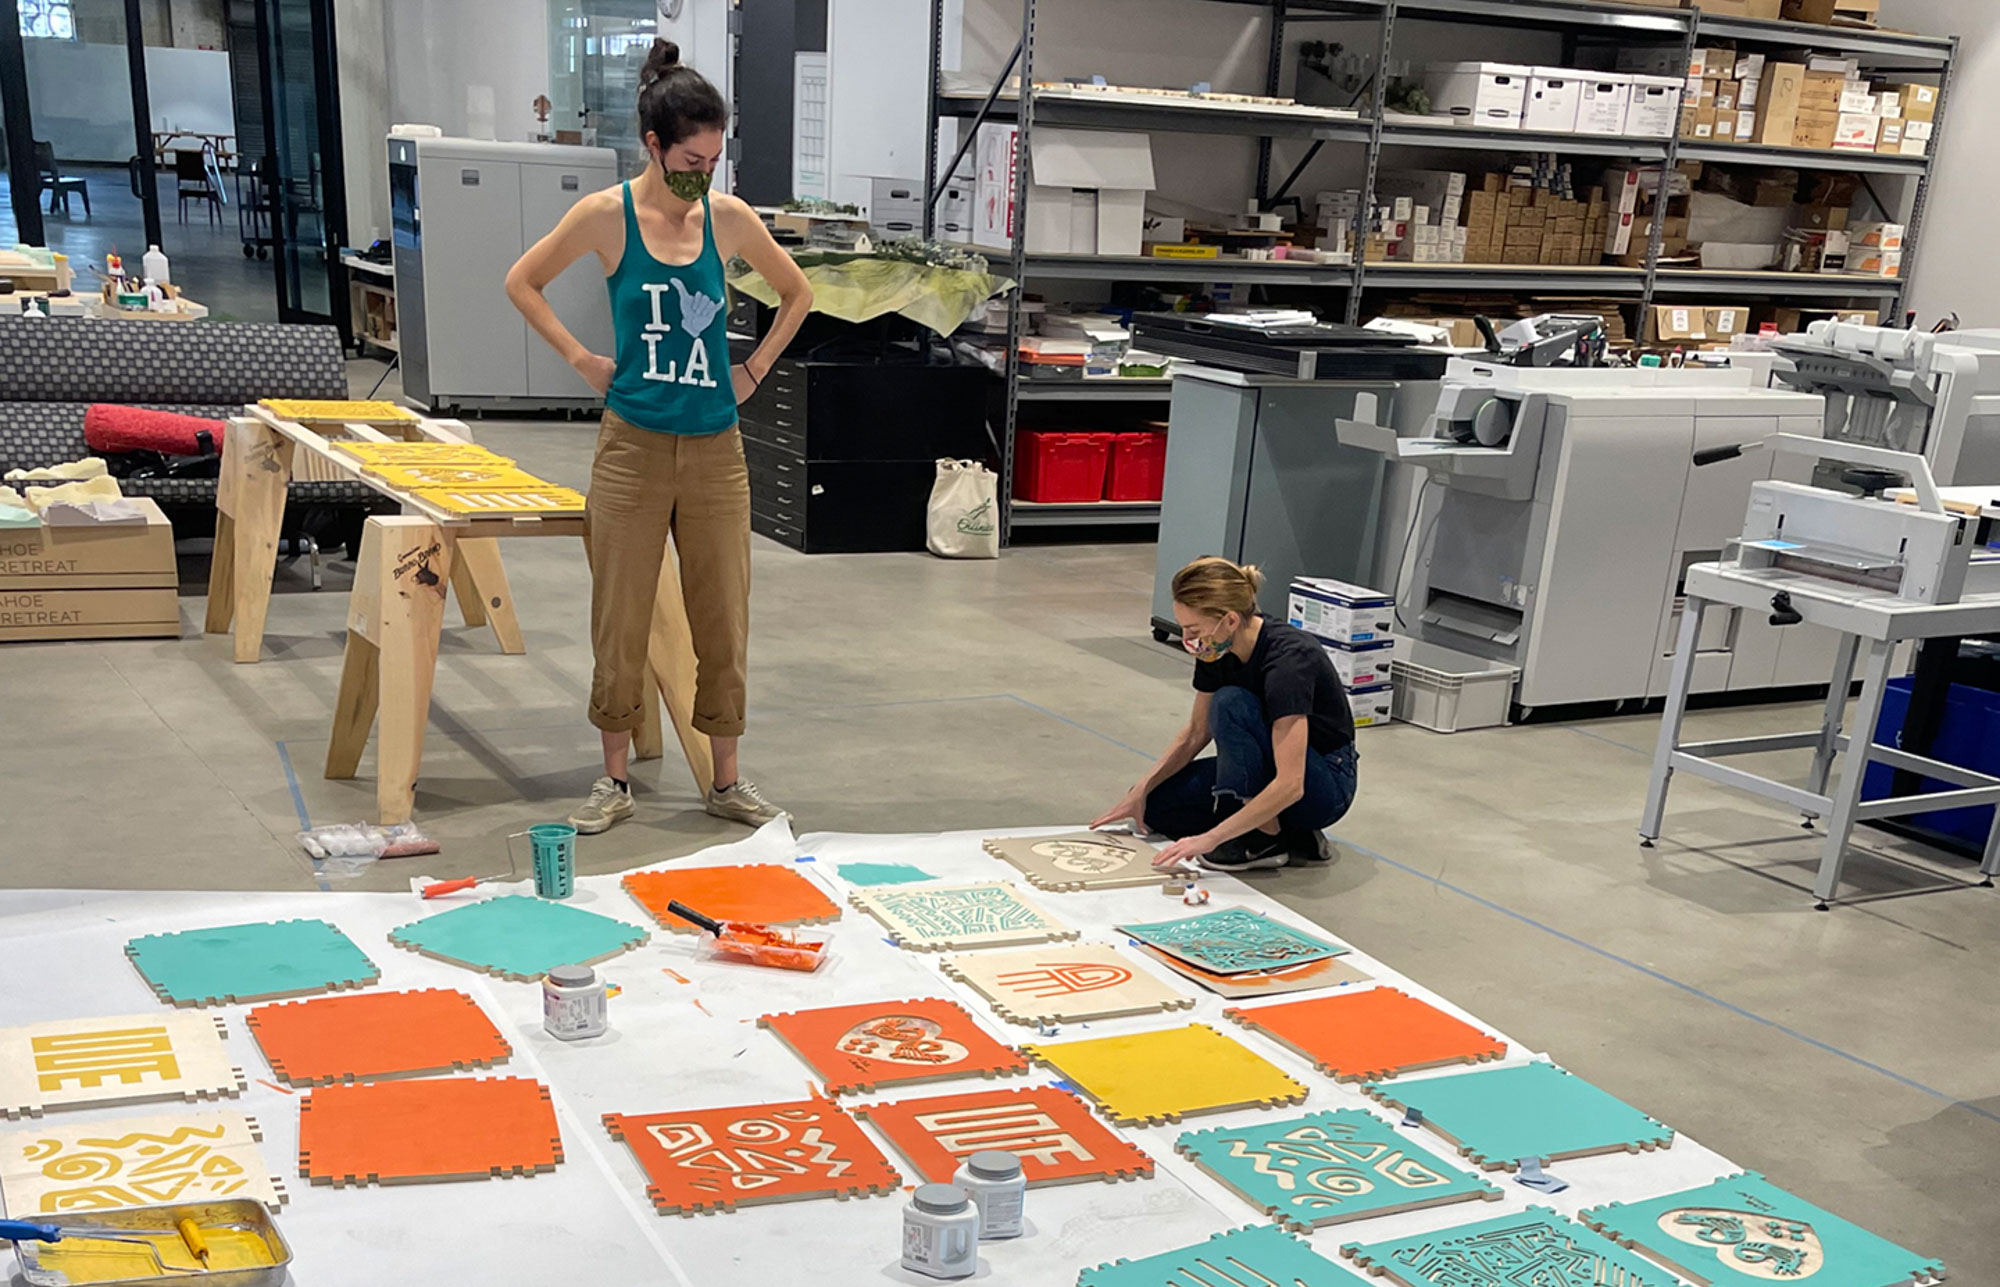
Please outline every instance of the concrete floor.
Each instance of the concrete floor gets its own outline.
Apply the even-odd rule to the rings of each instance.
[[[164,253],[169,256],[173,279],[189,297],[208,307],[214,320],[275,321],[278,317],[274,266],[270,259],[247,258],[242,252],[233,175],[224,175],[228,203],[213,220],[203,206],[191,200],[182,223],[171,171],[158,176]],[[46,213],[47,197],[42,198],[45,240],[52,249],[70,256],[81,286],[93,287],[107,249],[123,255],[129,272],[137,273],[146,248],[141,201],[132,195],[128,173],[123,167],[64,164],[63,173],[85,177],[91,197],[91,212],[86,216],[80,196],[71,194],[68,215]],[[11,246],[20,241],[7,191],[7,175],[0,170],[0,245]]]
[[[2000,1001],[1989,988],[2000,894],[1968,886],[1971,865],[1862,832],[1845,906],[1815,913],[1807,891],[1819,844],[1782,811],[1690,779],[1675,786],[1666,840],[1649,852],[1634,843],[1656,718],[1634,717],[1443,736],[1399,726],[1360,733],[1362,789],[1331,866],[1255,875],[1260,887],[1610,1090],[1813,1201],[1945,1263],[1967,1284],[2000,1281],[2000,1233],[1985,1207],[2000,1180]],[[1188,661],[1147,637],[1151,546],[1051,546],[1014,550],[997,563],[950,563],[919,555],[809,557],[756,541],[749,771],[808,828],[882,832],[1079,823],[1119,796],[1186,711]],[[0,703],[13,736],[0,742],[0,815],[17,820],[0,852],[0,887],[312,888],[317,878],[291,840],[301,820],[356,819],[370,810],[373,783],[319,778],[337,679],[349,567],[335,564],[318,594],[298,566],[281,570],[262,664],[232,666],[225,638],[202,639],[201,559],[188,559],[183,640],[13,646],[0,667]],[[597,773],[594,735],[581,715],[588,682],[586,571],[572,543],[518,541],[506,552],[530,652],[502,658],[485,631],[447,630],[418,814],[446,849],[423,866],[443,876],[504,869],[504,836],[565,812]],[[640,768],[640,817],[581,846],[582,865],[600,872],[673,856],[739,833],[701,815],[683,767],[670,761]],[[480,438],[558,482],[584,482],[593,429],[579,424],[487,422]],[[1700,712],[1689,721],[1697,737],[1806,727],[1816,714],[1797,705]],[[409,869],[392,864],[334,888],[400,888]],[[364,391],[380,366],[353,364]]]

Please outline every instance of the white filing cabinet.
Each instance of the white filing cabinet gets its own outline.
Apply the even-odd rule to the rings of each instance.
[[[617,182],[617,156],[610,149],[391,135],[388,142],[404,390],[414,399],[437,409],[589,410],[600,398],[526,323],[505,295],[505,274],[522,252],[552,229],[579,197]],[[602,264],[587,254],[549,284],[545,293],[558,317],[588,347],[609,357],[615,344]]]

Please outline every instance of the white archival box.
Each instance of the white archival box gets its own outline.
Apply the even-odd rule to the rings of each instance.
[[[1032,135],[1027,250],[1032,253],[1138,255],[1143,241],[1144,198],[1155,185],[1151,140],[1148,135],[1046,128]]]

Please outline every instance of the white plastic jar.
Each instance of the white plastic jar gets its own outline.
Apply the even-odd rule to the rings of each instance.
[[[1020,1237],[1024,1231],[1025,1177],[1019,1160],[1013,1153],[997,1150],[984,1150],[971,1154],[957,1169],[952,1182],[966,1191],[980,1215],[979,1235],[982,1240],[999,1240]]]
[[[904,1209],[902,1267],[933,1278],[954,1279],[970,1277],[976,1272],[980,1216],[970,1197],[958,1186],[942,1184],[918,1185]]]
[[[580,1040],[604,1034],[608,1029],[606,988],[589,966],[566,965],[552,968],[543,980],[544,1027],[550,1034],[562,1040]]]

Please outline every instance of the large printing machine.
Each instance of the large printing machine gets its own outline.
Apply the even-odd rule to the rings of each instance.
[[[1687,567],[1716,557],[1737,532],[1752,482],[1776,476],[1807,481],[1810,465],[1757,452],[1696,471],[1696,452],[1778,433],[1819,434],[1823,399],[1767,387],[1759,364],[1719,369],[1526,369],[1456,358],[1445,374],[1426,434],[1413,438],[1354,418],[1338,424],[1339,441],[1425,471],[1398,593],[1403,629],[1418,640],[1520,669],[1515,701],[1525,715],[1538,706],[1648,698],[1664,694]],[[1834,643],[1821,632],[1784,632],[1749,614],[1717,613],[1702,636],[1696,691],[1746,690],[1824,682]]]

